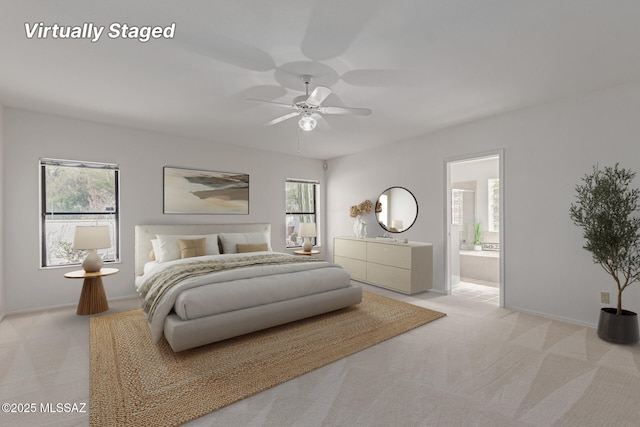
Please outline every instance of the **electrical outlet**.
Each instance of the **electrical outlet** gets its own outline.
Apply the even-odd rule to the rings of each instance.
[[[609,304],[610,302],[610,294],[607,292],[601,292],[600,296],[601,302],[601,303],[605,304]]]

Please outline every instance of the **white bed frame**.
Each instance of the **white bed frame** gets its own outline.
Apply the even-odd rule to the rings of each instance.
[[[271,236],[271,224],[210,224],[200,225],[194,224],[186,225],[135,225],[135,275],[139,276],[143,274],[144,264],[150,261],[150,253],[152,249],[151,240],[156,238],[156,235],[184,235],[230,233],[265,232],[269,233],[269,241]]]
[[[278,302],[191,320],[181,320],[176,314],[170,314],[165,321],[164,334],[171,347],[176,352],[226,339],[343,308],[360,303],[362,298],[362,288],[353,285],[349,287]],[[142,275],[145,262],[149,261],[149,255],[152,248],[150,241],[157,235],[180,235],[229,233],[268,232],[270,238],[271,228],[270,224],[213,224],[199,225],[192,224],[188,225],[135,225],[135,276]]]

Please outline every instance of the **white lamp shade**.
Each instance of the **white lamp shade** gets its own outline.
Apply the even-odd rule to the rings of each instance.
[[[316,224],[312,222],[308,223],[301,223],[300,226],[299,235],[302,237],[316,237]]]
[[[111,247],[111,242],[109,230],[109,226],[105,225],[103,226],[77,226],[75,230],[73,249],[99,249]]]

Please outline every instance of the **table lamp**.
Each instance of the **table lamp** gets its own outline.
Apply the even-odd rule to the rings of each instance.
[[[313,246],[310,240],[310,237],[316,237],[316,224],[312,222],[307,223],[300,223],[300,229],[299,233],[300,237],[305,237],[302,248],[304,252],[311,252]]]
[[[82,265],[86,272],[99,272],[103,264],[101,257],[97,254],[96,249],[102,249],[111,247],[110,235],[109,230],[109,226],[77,226],[75,230],[73,249],[84,250],[90,250]]]

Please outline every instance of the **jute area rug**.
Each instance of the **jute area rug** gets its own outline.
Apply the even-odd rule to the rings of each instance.
[[[184,423],[352,354],[439,318],[445,314],[370,293],[364,292],[362,304],[333,312],[175,354],[164,339],[157,345],[151,342],[149,327],[141,310],[137,310],[94,317],[90,320],[90,421],[92,426],[172,426]]]

